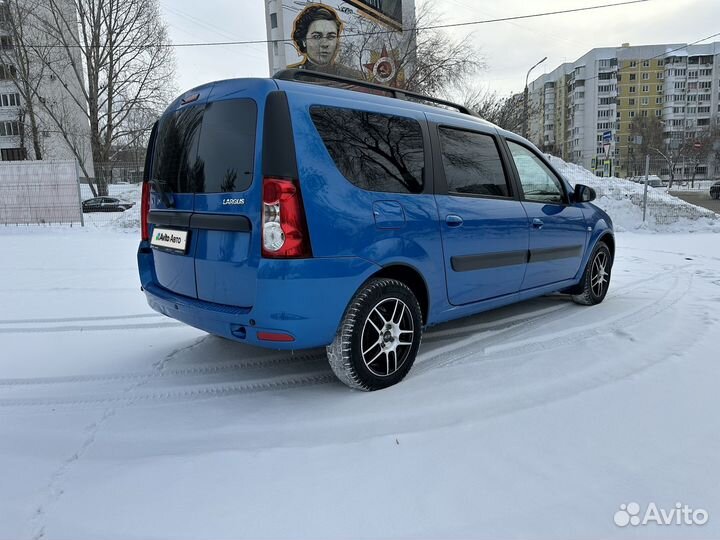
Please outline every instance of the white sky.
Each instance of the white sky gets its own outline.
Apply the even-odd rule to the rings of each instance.
[[[527,69],[546,55],[549,59],[532,73],[531,80],[546,71],[551,71],[563,62],[575,60],[593,47],[618,46],[625,41],[633,45],[691,42],[720,31],[720,0],[651,0],[646,3],[575,14],[560,15],[520,21],[486,24],[449,30],[456,36],[471,34],[487,65],[487,69],[480,73],[475,84],[489,87],[503,94],[522,90]],[[264,0],[206,0],[200,4],[190,0],[161,0],[161,6],[173,43],[266,39]],[[214,47],[176,48],[177,82],[181,91],[212,80],[237,77],[268,76],[266,44]],[[488,0],[434,0],[444,23],[450,23],[511,16],[610,3],[618,0]]]

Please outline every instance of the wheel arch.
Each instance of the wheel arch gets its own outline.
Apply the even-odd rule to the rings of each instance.
[[[376,278],[385,278],[398,280],[408,286],[417,299],[420,306],[422,316],[423,324],[427,323],[429,311],[429,290],[426,282],[421,273],[416,269],[411,266],[404,264],[391,264],[386,266],[371,276],[371,279]]]
[[[611,232],[606,232],[600,236],[596,242],[597,243],[602,242],[607,245],[611,255],[613,262],[615,257],[615,239]]]

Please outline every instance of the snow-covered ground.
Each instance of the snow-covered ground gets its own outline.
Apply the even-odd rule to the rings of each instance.
[[[353,392],[335,381],[320,350],[291,354],[255,349],[209,336],[149,311],[140,290],[135,265],[136,235],[100,228],[0,228],[0,320],[0,539],[412,538],[720,538],[720,405],[717,328],[720,323],[720,235],[619,233],[613,282],[605,303],[589,309],[559,296],[546,297],[432,329],[426,336],[416,365],[401,385],[376,393]],[[632,502],[672,509],[677,502],[708,511],[710,518],[706,525],[617,527],[612,520],[620,505]]]

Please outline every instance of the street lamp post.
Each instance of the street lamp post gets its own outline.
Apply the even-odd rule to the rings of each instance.
[[[528,71],[526,77],[524,89],[524,101],[523,124],[523,135],[526,139],[528,136],[528,108],[529,110],[528,103],[529,95],[528,88],[528,82],[531,71],[547,60],[547,57],[545,57],[531,67]]]

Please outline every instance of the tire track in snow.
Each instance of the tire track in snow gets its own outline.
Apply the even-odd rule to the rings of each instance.
[[[619,332],[638,323],[646,322],[656,316],[677,304],[691,288],[692,280],[692,275],[684,276],[687,283],[679,293],[673,294],[677,290],[677,286],[683,277],[677,271],[672,274],[673,284],[660,296],[636,309],[631,310],[607,320],[576,326],[548,335],[543,335],[523,340],[517,344],[501,343],[496,339],[480,350],[476,348],[477,343],[470,341],[462,344],[463,349],[473,346],[473,350],[462,353],[456,350],[452,357],[429,366],[425,366],[424,371],[478,361],[495,360],[505,360],[533,352],[545,352],[566,346],[576,341],[579,332],[586,339],[599,336],[609,332]]]

